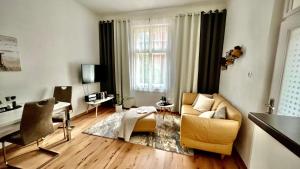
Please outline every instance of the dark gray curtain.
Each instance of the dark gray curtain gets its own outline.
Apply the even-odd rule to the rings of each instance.
[[[100,21],[99,24],[99,35],[100,55],[100,62],[101,66],[103,66],[105,71],[101,75],[105,76],[105,80],[101,83],[101,91],[107,91],[109,95],[110,94],[115,94],[115,78],[114,59],[115,61],[114,54],[114,25],[113,21]]]
[[[198,92],[201,93],[210,93],[208,94],[217,93],[219,90],[220,74],[221,66],[220,64],[222,55],[224,38],[225,27],[226,17],[226,10],[220,11],[217,10],[214,12],[211,11],[207,13],[202,12],[201,15],[200,41],[199,60],[198,83]]]

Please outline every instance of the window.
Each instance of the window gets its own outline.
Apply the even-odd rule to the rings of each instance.
[[[279,101],[278,112],[279,115],[284,115],[289,116],[300,117],[300,62],[300,28],[298,28],[291,31],[289,43],[287,53],[284,74],[281,89],[281,93]]]
[[[167,86],[166,81],[167,61],[167,57],[169,49],[168,38],[168,24],[150,24],[149,22],[146,24],[138,24],[132,26],[133,42],[133,51],[132,55],[133,61],[133,70],[132,74],[133,78],[133,89],[137,91],[151,91],[164,92]]]

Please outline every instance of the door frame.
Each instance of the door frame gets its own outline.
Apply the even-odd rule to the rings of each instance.
[[[300,29],[300,12],[297,12],[292,15],[288,16],[281,24],[278,43],[274,67],[272,80],[270,92],[269,99],[275,99],[274,102],[275,111],[274,111],[277,115],[279,100],[280,98],[282,82],[286,60],[287,51],[290,39],[290,35],[292,30],[299,27]]]
[[[285,0],[284,11],[283,18],[286,18],[296,13],[300,12],[300,6],[297,7],[293,9],[293,6],[294,0]]]

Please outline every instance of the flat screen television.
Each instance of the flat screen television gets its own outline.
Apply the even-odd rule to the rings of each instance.
[[[81,67],[82,83],[84,84],[100,82],[104,82],[106,79],[106,70],[105,66],[101,65],[89,64],[82,64]]]

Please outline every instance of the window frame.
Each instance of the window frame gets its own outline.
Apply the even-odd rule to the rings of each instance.
[[[140,67],[138,67],[136,62],[139,62],[140,59],[138,55],[148,55],[149,59],[151,59],[152,75],[153,76],[155,76],[155,63],[154,58],[156,54],[160,55],[161,59],[160,60],[160,71],[164,71],[164,67],[167,63],[168,47],[169,39],[168,41],[169,31],[169,25],[167,24],[147,24],[143,25],[136,25],[132,27],[133,39],[133,49],[134,47],[133,54],[134,60],[136,61],[134,67],[135,70],[139,70]],[[160,79],[161,83],[152,83],[156,80],[152,77],[153,78],[151,82],[143,82],[138,78],[141,78],[134,75],[135,76],[134,85],[134,90],[137,91],[148,92],[150,87],[152,90],[150,91],[157,92],[165,92],[167,88],[167,83],[165,79]],[[160,41],[156,41],[156,42],[161,43],[162,48],[157,49],[156,50],[154,46],[155,40],[150,39],[152,38],[150,37],[154,37],[153,32],[156,26],[158,28],[162,26],[165,26],[165,35],[164,35],[166,38]],[[149,32],[148,35],[149,36],[147,42],[148,42],[148,47],[140,48],[136,46],[136,35],[140,31],[136,29],[142,29],[147,30],[143,33],[145,34],[145,32]],[[166,43],[165,48],[163,44],[163,43]],[[137,42],[140,43],[142,42]]]

